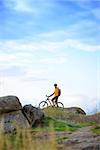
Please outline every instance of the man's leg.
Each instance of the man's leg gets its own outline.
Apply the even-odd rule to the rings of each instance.
[[[55,99],[56,106],[58,107],[58,96],[56,96]]]
[[[54,106],[55,106],[55,101],[56,97],[53,97],[51,100]]]

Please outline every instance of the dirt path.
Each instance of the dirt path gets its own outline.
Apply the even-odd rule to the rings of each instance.
[[[62,144],[61,144],[59,149],[66,150],[100,150],[100,136],[98,136],[92,133],[91,131],[91,127],[84,127],[75,132],[70,135],[69,134],[69,139],[62,142]]]
[[[41,139],[39,140],[54,138],[55,141],[55,138],[58,144],[57,149],[58,150],[100,150],[100,136],[95,134],[91,131],[91,126],[87,126],[89,127],[85,127],[81,128],[78,130],[72,133],[70,132],[52,132],[48,131],[50,132],[45,131],[44,133],[44,131],[38,132],[34,132],[34,137]]]

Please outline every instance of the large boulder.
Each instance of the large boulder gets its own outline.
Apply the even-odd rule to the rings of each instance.
[[[64,112],[65,111],[69,113],[79,114],[86,115],[86,112],[82,109],[78,107],[67,107],[69,108],[64,108]]]
[[[15,132],[20,129],[23,129],[30,128],[30,125],[28,121],[24,115],[23,114],[21,110],[17,111],[15,111],[7,113],[1,114],[0,115],[0,132],[7,133],[11,133]]]
[[[18,129],[21,129],[30,128],[30,125],[27,119],[24,115],[22,111],[22,106],[19,100],[16,96],[3,96],[5,97],[0,97],[0,132],[9,133],[10,131],[10,133],[14,132]]]
[[[31,127],[36,126],[40,124],[41,124],[42,121],[44,117],[44,112],[43,114],[42,110],[38,109],[39,108],[34,107],[30,104],[31,105],[25,105],[23,108],[23,112],[28,120],[31,126]]]
[[[16,96],[3,96],[5,97],[0,97],[0,115],[2,113],[6,113],[14,111],[21,110],[22,108],[22,106],[19,100]]]

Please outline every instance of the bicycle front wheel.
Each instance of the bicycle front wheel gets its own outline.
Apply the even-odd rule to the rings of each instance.
[[[58,103],[58,107],[62,109],[64,109],[64,107],[63,103],[59,102]]]
[[[48,104],[46,101],[41,101],[39,105],[39,107],[40,109],[47,108]]]

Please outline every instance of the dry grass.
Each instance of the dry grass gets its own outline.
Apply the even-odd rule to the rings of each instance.
[[[47,139],[43,137],[42,139],[36,138],[34,138],[34,136],[32,132],[27,130],[23,130],[25,131],[18,131],[17,134],[13,135],[15,134],[0,134],[0,150],[29,150],[27,149],[32,150],[57,150],[57,144],[55,138],[56,140],[54,132],[51,132],[53,133],[49,135],[53,137],[51,139],[51,137]]]

